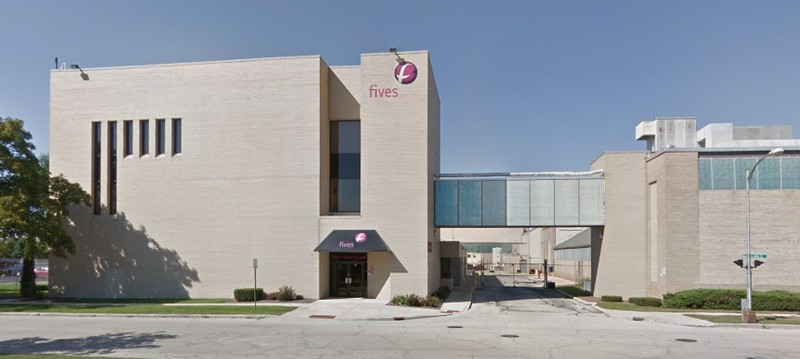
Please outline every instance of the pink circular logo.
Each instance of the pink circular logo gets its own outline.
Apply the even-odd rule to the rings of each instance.
[[[404,61],[398,64],[395,69],[395,79],[402,84],[410,84],[414,82],[417,76],[418,71],[416,67],[413,63]]]
[[[355,235],[355,241],[358,243],[362,243],[366,241],[367,240],[367,236],[365,233],[361,232],[360,232]]]

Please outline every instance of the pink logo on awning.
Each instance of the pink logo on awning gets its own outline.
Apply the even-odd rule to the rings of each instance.
[[[416,67],[413,63],[404,61],[398,64],[395,69],[395,79],[402,84],[410,84],[414,82],[417,76],[418,72]]]
[[[367,240],[367,236],[365,233],[361,232],[360,232],[355,235],[355,241],[358,243],[362,243],[366,241]]]

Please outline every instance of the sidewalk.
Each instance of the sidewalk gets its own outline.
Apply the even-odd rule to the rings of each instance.
[[[585,301],[577,297],[572,299],[586,305],[591,305],[598,310],[605,313],[608,317],[629,320],[686,326],[699,327],[730,327],[753,328],[768,328],[772,329],[779,328],[794,329],[795,326],[783,324],[737,323],[714,323],[707,321],[690,317],[685,314],[691,314],[712,316],[727,315],[736,315],[736,313],[706,312],[645,312],[618,310],[604,309],[594,303]],[[778,314],[786,317],[799,316],[794,314]]]
[[[416,307],[394,306],[383,300],[360,298],[328,299],[319,300],[302,306],[291,312],[282,315],[282,317],[345,320],[405,320],[438,317],[450,315],[468,310],[471,306],[472,288],[456,287],[440,308]]]

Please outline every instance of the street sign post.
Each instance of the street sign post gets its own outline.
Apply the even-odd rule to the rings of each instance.
[[[256,271],[258,267],[258,261],[255,257],[253,260],[254,278],[254,309],[257,309],[257,295],[258,297],[257,290],[257,276]]]

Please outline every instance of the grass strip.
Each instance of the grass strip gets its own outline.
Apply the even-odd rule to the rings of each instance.
[[[156,304],[107,305],[87,304],[15,304],[11,305],[0,305],[0,312],[13,313],[66,313],[89,314],[178,314],[213,315],[282,315],[295,309],[295,307],[261,305],[256,308],[249,306],[167,306]]]
[[[735,311],[718,310],[700,309],[671,308],[661,307],[638,306],[634,304],[623,302],[601,302],[597,304],[602,308],[614,310],[645,312],[677,312],[681,313],[688,312],[709,312],[732,313],[739,313]]]
[[[582,289],[572,286],[564,286],[562,287],[557,287],[557,289],[565,293],[574,297],[579,297],[592,296],[591,292],[586,291]]]
[[[68,355],[46,354],[4,354],[0,353],[0,358],[5,359],[94,359],[100,357],[76,356]]]
[[[215,304],[231,302],[231,299],[221,298],[176,299],[150,298],[129,298],[115,299],[93,298],[79,298],[77,299],[64,299],[63,302],[88,303],[119,304],[179,304]]]
[[[691,314],[687,314],[687,316],[698,319],[720,324],[729,324],[731,323],[738,324],[742,323],[742,315],[711,315]],[[789,317],[771,316],[767,315],[763,316],[759,315],[757,318],[759,324],[777,324],[800,325],[800,318],[796,317]]]

